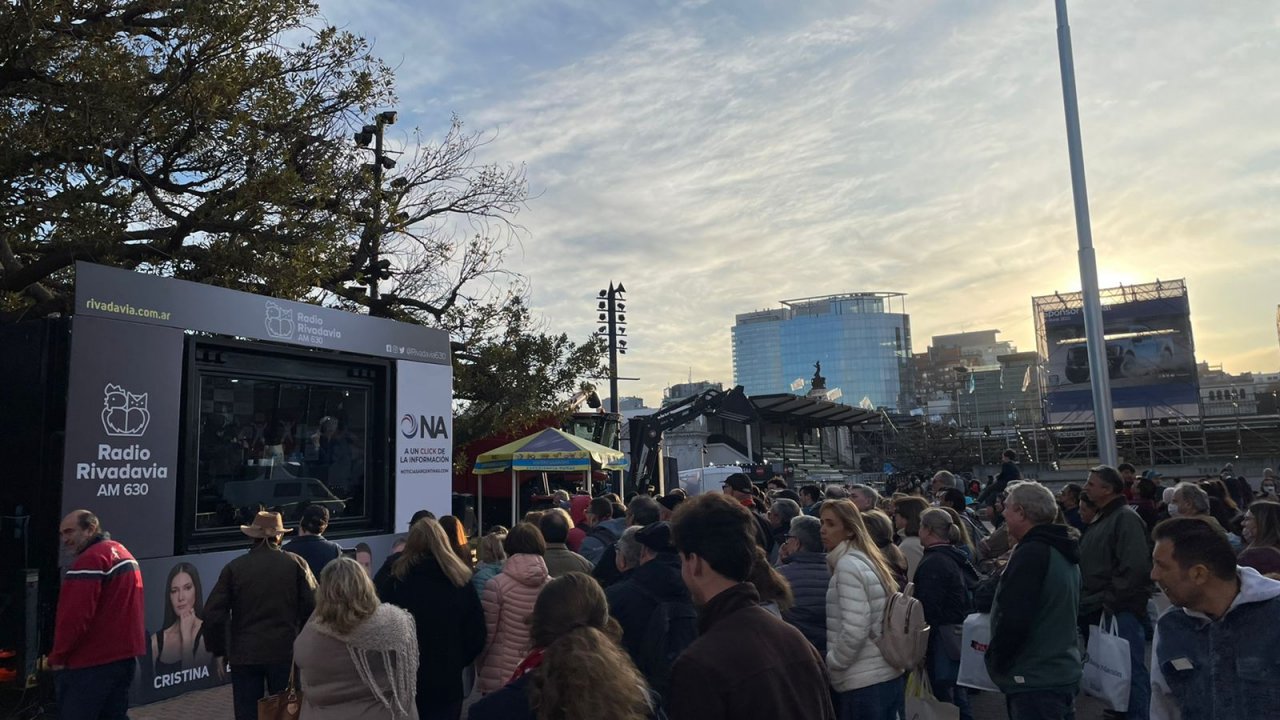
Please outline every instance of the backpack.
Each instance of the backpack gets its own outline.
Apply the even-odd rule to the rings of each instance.
[[[671,669],[679,655],[698,638],[697,615],[691,601],[659,601],[651,614],[638,650],[637,667],[649,682],[651,689],[659,695],[665,706],[670,688]],[[658,597],[636,583],[635,588],[656,601]]]
[[[873,640],[887,662],[893,667],[903,671],[915,669],[923,663],[927,650],[930,628],[925,622],[922,602],[913,597],[914,584],[909,582],[903,591],[896,592],[886,601],[881,632],[878,636],[873,634]]]

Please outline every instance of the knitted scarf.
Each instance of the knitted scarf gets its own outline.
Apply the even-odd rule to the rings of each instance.
[[[389,604],[380,604],[372,615],[345,636],[326,624],[313,620],[316,631],[344,643],[347,647],[361,682],[368,687],[378,701],[392,713],[392,717],[397,719],[410,717],[415,707],[415,694],[419,657],[415,622],[407,611]],[[370,653],[378,653],[386,672],[389,687],[381,687],[369,664]]]

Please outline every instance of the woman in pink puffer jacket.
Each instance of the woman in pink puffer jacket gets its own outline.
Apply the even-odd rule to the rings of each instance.
[[[536,526],[523,522],[516,525],[507,536],[503,544],[508,556],[501,572],[486,584],[482,596],[487,631],[485,648],[476,662],[476,686],[482,695],[494,692],[507,684],[517,667],[532,649],[528,619],[532,612],[538,594],[549,579],[547,568],[543,557],[546,549],[545,541]]]

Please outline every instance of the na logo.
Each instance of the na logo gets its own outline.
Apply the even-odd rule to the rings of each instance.
[[[433,416],[414,415],[406,413],[400,420],[400,431],[405,438],[428,438],[435,439],[441,436],[448,439],[448,432],[444,417],[439,415]]]
[[[101,412],[101,418],[104,430],[108,436],[125,437],[138,437],[144,434],[149,424],[148,393],[136,394],[128,392],[124,387],[108,383],[104,388],[104,406]]]
[[[268,335],[273,338],[286,339],[293,339],[295,327],[293,310],[284,307],[272,301],[267,301],[265,307],[265,325]]]

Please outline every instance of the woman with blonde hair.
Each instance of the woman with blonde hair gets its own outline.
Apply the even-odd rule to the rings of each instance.
[[[471,571],[456,555],[439,522],[424,517],[411,527],[404,551],[377,588],[382,600],[405,608],[416,620],[416,640],[421,652],[418,674],[416,703],[420,720],[458,720],[463,700],[463,669],[474,661],[484,645],[484,619],[479,600],[471,585]]]
[[[973,537],[961,514],[953,508],[948,506],[933,508],[947,513],[952,518],[958,539],[954,543],[956,547],[966,553],[970,561],[976,560],[977,548]]]
[[[830,673],[837,717],[841,720],[894,720],[903,713],[905,687],[903,673],[889,664],[872,638],[882,621],[888,598],[899,589],[891,571],[868,531],[857,507],[849,500],[830,500],[823,503],[819,512],[821,537],[832,573],[827,595],[827,666]]]
[[[657,717],[655,697],[649,692],[645,679],[620,645],[621,628],[610,615],[605,593],[595,579],[583,573],[571,572],[547,584],[537,598],[530,619],[533,649],[518,666],[512,682],[473,705],[467,720],[642,720]]]
[[[504,545],[508,558],[501,572],[486,584],[481,600],[484,611],[486,638],[484,650],[476,662],[476,686],[482,695],[496,691],[508,682],[513,672],[532,647],[528,619],[533,610],[537,596],[550,579],[544,557],[546,550],[545,540],[536,526],[523,522],[516,525],[505,538]]]
[[[935,696],[958,707],[961,720],[973,720],[966,689],[956,686],[961,652],[961,637],[965,618],[972,610],[972,591],[978,584],[979,576],[963,546],[964,525],[952,508],[930,508],[920,515],[919,536],[925,551],[915,577],[915,597],[922,603],[926,622],[931,627],[925,665]]]
[[[309,720],[351,720],[369,718],[396,720],[417,720],[419,716],[414,700],[419,674],[419,647],[414,629],[414,619],[403,609],[380,602],[368,574],[356,560],[343,557],[329,562],[322,571],[315,595],[315,610],[294,643],[293,656],[301,675],[302,700],[301,715]]]
[[[462,522],[456,517],[446,514],[439,519],[440,526],[444,531],[449,543],[455,554],[469,569],[475,565],[471,548],[468,543],[466,533]]]
[[[485,585],[500,572],[507,556],[503,545],[509,531],[503,526],[493,526],[485,536],[480,539],[477,554],[478,562],[472,579],[472,583],[478,597],[482,596]]]

